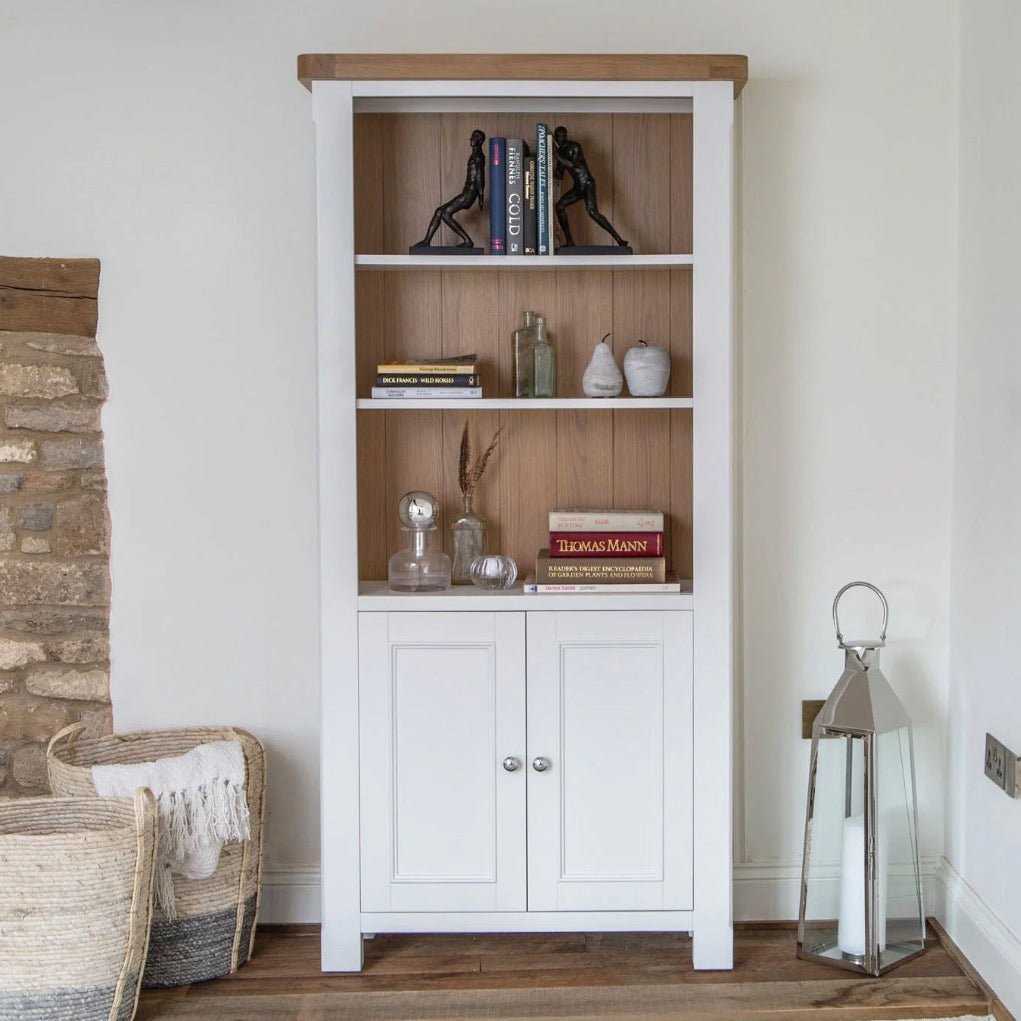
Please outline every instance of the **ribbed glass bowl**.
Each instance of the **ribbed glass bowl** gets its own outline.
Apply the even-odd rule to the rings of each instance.
[[[487,591],[505,590],[513,586],[517,578],[517,565],[511,557],[498,555],[486,555],[477,557],[472,561],[469,572],[472,583],[479,589]]]

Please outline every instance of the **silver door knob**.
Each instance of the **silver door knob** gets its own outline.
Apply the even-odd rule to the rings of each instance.
[[[538,772],[543,772],[549,769],[551,764],[549,759],[542,756],[534,758],[532,764],[534,770]]]
[[[504,769],[509,772],[514,772],[519,769],[521,764],[519,759],[512,756],[507,756],[502,763]]]

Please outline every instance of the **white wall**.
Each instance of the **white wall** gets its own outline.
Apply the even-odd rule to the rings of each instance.
[[[1021,676],[1017,668],[1019,622],[1021,618],[1021,362],[1021,289],[1018,285],[1021,190],[1021,9],[1014,0],[964,0],[961,11],[960,259],[960,293],[951,603],[951,657],[948,744],[946,855],[950,865],[947,914],[951,931],[1014,1013],[1021,1014],[1021,889],[1017,859],[1021,843],[1021,802],[1010,800],[983,775],[984,737],[988,731],[1021,752]]]
[[[809,0],[638,0],[591,3],[584,9],[535,0],[506,4],[235,0],[21,1],[0,12],[0,249],[19,255],[98,255],[103,261],[100,334],[113,389],[106,418],[113,526],[113,696],[118,727],[224,720],[248,726],[267,740],[271,755],[268,859],[276,863],[314,863],[317,857],[317,739],[312,136],[310,98],[293,77],[299,51],[444,50],[714,51],[750,54],[752,79],[742,97],[744,400],[744,825],[739,857],[758,864],[741,872],[747,914],[791,913],[793,883],[777,901],[770,883],[799,861],[808,747],[799,737],[800,699],[825,697],[841,669],[827,617],[833,592],[859,575],[884,586],[893,604],[888,672],[918,722],[924,853],[941,852],[942,739],[947,667],[951,455],[956,266],[956,2],[908,0],[882,4]]]

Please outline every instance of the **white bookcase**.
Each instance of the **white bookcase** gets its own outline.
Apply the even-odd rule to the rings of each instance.
[[[733,539],[732,196],[734,101],[746,76],[745,58],[696,56],[313,56],[299,58],[299,76],[311,88],[316,132],[321,617],[323,970],[359,970],[364,933],[434,931],[682,930],[693,932],[696,968],[732,967],[732,799]],[[506,430],[483,515],[495,523],[495,545],[527,568],[554,504],[635,505],[668,510],[670,564],[691,582],[681,594],[541,596],[457,588],[438,594],[393,594],[385,585],[386,556],[396,548],[396,499],[409,488],[424,488],[450,504],[453,443],[466,416],[481,441],[499,424]],[[554,117],[572,124],[600,184],[600,205],[636,249],[634,257],[425,257],[406,254],[436,205],[461,184],[469,126],[509,136]],[[480,350],[487,398],[478,402],[393,402],[368,399],[375,361],[424,348]],[[643,336],[669,343],[674,361],[674,387],[661,399],[589,400],[580,395],[580,372],[607,322],[620,346]],[[510,333],[525,306],[549,312],[558,351],[560,396],[549,401],[513,399],[510,386]],[[582,244],[588,239],[581,205],[570,213]],[[476,217],[467,228],[485,244],[485,223]]]

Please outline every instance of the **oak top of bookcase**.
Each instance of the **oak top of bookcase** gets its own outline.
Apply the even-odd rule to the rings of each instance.
[[[733,81],[735,98],[748,80],[748,57],[743,55],[694,54],[302,54],[297,57],[298,78],[308,89],[314,80],[485,80]]]

